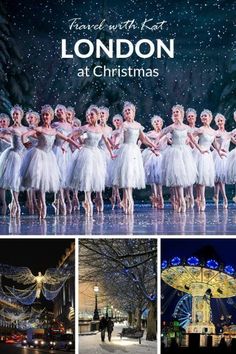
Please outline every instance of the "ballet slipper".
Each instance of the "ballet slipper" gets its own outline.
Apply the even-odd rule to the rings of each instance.
[[[16,207],[14,203],[12,202],[8,205],[10,212],[10,217],[14,218],[16,215]]]
[[[70,200],[68,200],[66,206],[66,210],[68,215],[69,213],[69,216],[72,212],[72,204]]]
[[[214,204],[215,202],[216,207],[218,207],[218,204],[219,200],[217,195],[214,195],[213,198]]]
[[[115,206],[115,198],[114,197],[110,197],[109,199],[111,203],[112,207],[112,210],[114,210]]]
[[[223,202],[223,209],[228,209],[228,201],[226,198]]]
[[[89,213],[89,203],[87,201],[83,201],[82,204],[83,209],[84,207],[85,213],[87,216]]]
[[[52,203],[52,207],[54,208],[55,215],[58,216],[59,215],[59,211],[58,200],[57,200]]]
[[[155,206],[155,196],[153,193],[149,198],[151,202],[152,208],[156,207]]]
[[[17,205],[16,209],[16,213],[15,214],[16,218],[20,218],[21,214],[21,209],[20,205]]]
[[[200,204],[200,211],[205,211],[206,205],[205,199],[204,201],[201,201]]]

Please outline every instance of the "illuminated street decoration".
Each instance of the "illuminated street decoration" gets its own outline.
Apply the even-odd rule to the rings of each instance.
[[[5,286],[11,296],[22,304],[27,305],[31,305],[35,300],[40,298],[41,294],[48,300],[53,300],[57,296],[64,284],[69,278],[73,276],[74,268],[70,267],[53,268],[47,269],[44,275],[39,271],[37,276],[34,276],[29,268],[25,267],[13,267],[6,265],[0,265],[0,274],[7,278],[11,279],[21,285],[27,285],[29,286],[23,289],[9,286]]]
[[[233,267],[220,264],[214,259],[209,259],[200,262],[198,258],[194,257],[187,258],[187,262],[179,257],[173,257],[170,262],[162,261],[162,280],[171,287],[185,293],[189,294],[192,298],[192,303],[191,316],[188,314],[188,320],[186,324],[186,331],[189,333],[201,333],[206,332],[211,333],[215,333],[215,327],[212,322],[211,307],[211,298],[228,298],[236,296],[236,280],[234,276],[235,272]],[[183,304],[184,303],[179,303],[177,309],[179,309]]]

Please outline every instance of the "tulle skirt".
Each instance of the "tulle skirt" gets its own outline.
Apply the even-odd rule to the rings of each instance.
[[[20,172],[22,161],[23,155],[24,155],[23,151],[17,151],[15,150],[11,147],[7,149],[1,154],[0,159],[0,188],[8,190],[12,190],[16,192],[19,192],[21,188],[21,183]]]
[[[215,172],[215,166],[213,158],[213,155],[210,150],[208,153],[202,153],[198,150],[196,150],[194,155],[197,167],[197,178],[196,183],[200,185],[209,186],[207,187],[212,187],[214,186],[216,173]]]
[[[87,192],[100,192],[104,190],[105,186],[106,168],[104,159],[102,153],[100,149],[96,147],[87,147],[85,146],[74,155],[70,169],[68,181],[70,188],[75,190]]]
[[[53,151],[56,157],[57,163],[60,171],[61,177],[61,188],[67,188],[68,175],[69,167],[71,162],[72,156],[72,152],[68,144],[67,149],[65,152],[62,151],[61,146],[55,146],[53,147]]]
[[[144,165],[145,175],[146,184],[150,185],[153,184],[161,184],[162,182],[162,156],[161,154],[158,156],[153,153],[153,152],[148,148],[142,152],[143,161]]]
[[[218,153],[214,150],[212,154],[213,154],[213,158],[215,165],[215,182],[219,182],[226,183],[227,171],[227,163],[228,157],[226,156],[224,156],[221,158]]]
[[[226,183],[229,184],[236,184],[236,148],[235,148],[229,152],[227,160],[226,169]]]
[[[106,171],[105,184],[106,187],[110,187],[110,175],[109,177],[110,170],[110,166],[111,160],[112,160],[108,149],[107,148],[105,149],[100,149],[100,150],[102,154],[102,158],[103,156]]]
[[[187,187],[192,185],[196,182],[197,172],[196,165],[190,147],[186,145],[173,145],[167,147],[163,153],[162,168],[162,182],[164,186],[171,187]]]
[[[119,188],[135,188],[140,189],[145,188],[145,175],[143,163],[142,156],[140,149],[137,144],[122,144],[118,152],[118,156],[114,159],[114,169],[113,176],[112,181],[113,179],[112,185],[116,186]]]
[[[60,189],[61,183],[61,176],[59,168],[57,162],[55,154],[51,151],[47,152],[38,148],[33,148],[28,150],[24,157],[22,164],[21,171],[22,184],[23,188],[28,190],[32,189],[35,190],[39,190],[43,192],[56,192]]]

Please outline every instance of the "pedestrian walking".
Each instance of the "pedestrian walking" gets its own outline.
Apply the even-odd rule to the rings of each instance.
[[[114,326],[114,323],[110,317],[109,316],[107,323],[107,324],[108,340],[111,341],[111,337]]]
[[[108,321],[107,321],[105,317],[103,316],[100,321],[99,324],[99,330],[101,333],[101,341],[104,342],[105,342],[105,333],[107,326]]]

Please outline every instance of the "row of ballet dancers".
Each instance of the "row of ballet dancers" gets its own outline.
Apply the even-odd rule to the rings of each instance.
[[[214,202],[218,205],[220,191],[223,198],[223,208],[229,207],[224,184],[236,184],[236,149],[229,151],[230,143],[236,144],[236,129],[228,133],[225,129],[225,118],[221,113],[215,116],[216,129],[211,128],[213,116],[209,110],[204,109],[200,116],[201,126],[196,128],[197,113],[190,107],[185,114],[183,106],[176,104],[172,109],[172,124],[163,129],[163,119],[159,116],[152,116],[151,123],[153,129],[145,133],[142,125],[135,120],[136,108],[131,102],[125,102],[122,113],[114,116],[112,120],[114,130],[108,124],[109,108],[92,105],[86,110],[86,121],[83,125],[75,116],[74,108],[57,105],[54,111],[50,105],[42,106],[41,115],[31,110],[24,115],[28,126],[22,124],[24,113],[21,107],[17,105],[11,109],[12,124],[9,116],[2,113],[0,117],[0,198],[3,215],[7,213],[6,190],[10,190],[12,198],[9,208],[11,217],[19,217],[21,213],[19,194],[22,190],[27,192],[27,206],[30,214],[38,213],[40,218],[45,218],[47,213],[46,192],[54,193],[53,205],[56,215],[65,215],[77,210],[79,206],[78,192],[84,192],[84,200],[82,204],[88,217],[92,215],[94,203],[98,212],[102,212],[104,207],[102,192],[108,187],[112,189],[111,202],[113,210],[116,204],[123,209],[126,214],[132,214],[134,209],[133,189],[142,189],[150,184],[152,191],[150,198],[153,207],[162,209],[164,205],[162,186],[170,187],[170,198],[174,211],[183,212],[196,205],[200,212],[206,209],[205,187],[214,187]],[[187,124],[183,123],[186,114]],[[119,193],[123,190],[122,199]]]

